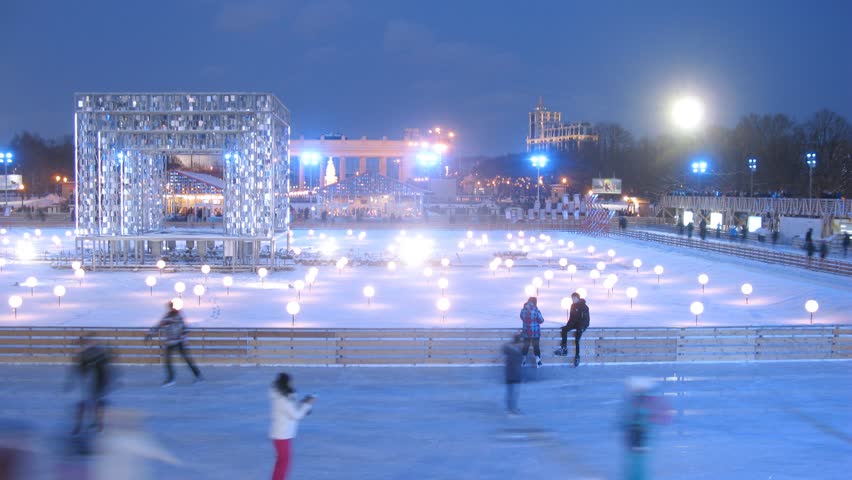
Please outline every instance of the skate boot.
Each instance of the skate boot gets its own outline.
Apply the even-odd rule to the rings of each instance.
[[[540,357],[536,357],[536,368],[541,368],[542,366],[543,365],[541,360]]]
[[[564,347],[560,347],[555,350],[554,353],[555,356],[566,356],[567,354],[567,349]]]
[[[574,367],[578,367],[578,366],[580,363],[580,358],[579,356],[575,356],[573,364]]]
[[[526,357],[524,357],[521,363],[521,366],[524,367],[527,365],[527,361]]]

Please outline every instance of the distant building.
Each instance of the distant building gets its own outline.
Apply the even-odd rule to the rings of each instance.
[[[562,123],[562,112],[548,110],[540,96],[538,105],[529,113],[529,129],[526,141],[527,152],[540,151],[576,151],[587,143],[594,143],[598,141],[598,136],[595,129],[591,123],[585,122]]]

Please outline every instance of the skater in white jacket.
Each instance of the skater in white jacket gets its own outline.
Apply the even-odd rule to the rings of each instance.
[[[315,399],[314,395],[309,395],[301,400],[297,400],[295,390],[291,387],[289,374],[280,373],[270,389],[271,415],[270,437],[273,441],[277,454],[272,480],[284,480],[290,463],[291,439],[296,436],[299,421],[310,412]]]

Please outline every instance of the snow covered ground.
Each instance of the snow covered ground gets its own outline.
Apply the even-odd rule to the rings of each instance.
[[[289,368],[299,392],[318,392],[316,410],[302,422],[294,447],[293,479],[503,479],[514,478],[563,479],[619,479],[622,451],[618,421],[625,377],[638,374],[659,380],[658,391],[673,411],[672,423],[657,427],[651,437],[652,479],[843,479],[852,468],[852,383],[848,382],[849,361],[727,364],[671,364],[529,368],[521,392],[522,417],[508,419],[503,413],[503,388],[500,368],[380,368]],[[181,364],[176,387],[161,390],[162,370],[155,367],[122,367],[121,384],[110,400],[113,408],[144,413],[146,432],[183,463],[180,467],[151,461],[151,478],[195,480],[250,480],[270,478],[274,452],[266,436],[268,425],[267,389],[277,370],[269,368],[205,367],[206,382],[192,386],[189,372]],[[82,464],[82,460],[62,456],[76,393],[60,393],[66,369],[53,366],[0,366],[0,416],[30,422],[40,473],[34,479],[79,478],[46,473]]]
[[[539,292],[539,305],[549,326],[554,327],[566,321],[559,301],[580,287],[587,289],[593,326],[691,326],[696,321],[688,306],[696,300],[705,304],[699,323],[703,326],[746,325],[802,325],[810,323],[804,304],[812,298],[820,303],[814,324],[852,324],[852,281],[848,278],[731,258],[718,254],[676,249],[656,244],[547,231],[551,239],[531,241],[534,233],[473,231],[455,230],[423,231],[371,230],[349,234],[344,230],[295,230],[293,245],[302,249],[302,258],[352,259],[341,273],[332,265],[320,266],[316,284],[301,292],[301,311],[295,320],[298,327],[346,328],[371,327],[516,327],[520,308],[527,297],[525,287],[537,276],[544,280]],[[309,266],[297,265],[293,271],[271,272],[263,282],[253,273],[233,273],[234,283],[229,295],[221,282],[226,273],[212,272],[206,282],[200,271],[159,274],[154,271],[88,271],[80,286],[69,268],[54,268],[48,264],[17,259],[15,250],[50,251],[73,250],[73,241],[65,236],[65,229],[45,229],[38,240],[33,229],[15,229],[2,236],[0,251],[9,261],[0,274],[1,321],[3,325],[38,326],[148,326],[161,316],[177,282],[186,283],[185,309],[189,322],[202,327],[290,327],[285,305],[298,298],[297,290],[287,287],[307,274]],[[487,266],[497,252],[509,251],[513,242],[516,252],[529,246],[528,258],[516,260],[511,272],[504,267],[495,273]],[[361,259],[400,256],[418,266],[408,266],[399,258],[397,271],[389,271],[384,261],[374,266],[359,264]],[[450,306],[445,323],[435,304],[442,294],[438,279],[446,277]],[[23,299],[15,320],[5,301],[14,294]],[[573,277],[556,264],[562,256],[578,268]],[[610,296],[602,280],[612,272],[619,278]],[[67,288],[60,307],[52,291],[57,284]],[[195,284],[207,286],[201,302],[191,293]],[[606,267],[595,282],[588,274],[602,261]],[[29,275],[39,279],[31,297],[31,289],[21,285]],[[754,287],[747,303],[739,288],[746,282]],[[151,296],[144,280],[152,274],[158,281]],[[362,290],[369,285],[376,291],[369,307]],[[638,294],[631,309],[626,288],[636,287]],[[710,277],[703,294],[697,278],[702,272]],[[659,284],[653,269],[658,264],[665,268]],[[433,275],[427,278],[423,272],[426,261],[432,263]],[[555,276],[548,287],[544,274],[549,269]],[[447,270],[439,266],[442,257],[452,262]],[[487,234],[487,244],[477,246],[475,242]],[[638,272],[632,265],[636,258],[643,262]],[[610,248],[616,252],[612,262],[606,253]],[[587,253],[588,246],[597,248],[594,254]]]

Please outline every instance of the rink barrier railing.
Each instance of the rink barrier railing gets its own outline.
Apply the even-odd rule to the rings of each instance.
[[[191,330],[188,344],[197,363],[217,365],[313,365],[323,366],[391,365],[494,365],[502,362],[501,348],[518,330],[511,329],[198,329]],[[801,360],[852,359],[852,325],[826,325],[822,326],[705,327],[673,328],[589,328],[581,339],[581,356],[584,363]],[[3,327],[0,331],[0,363],[71,363],[81,335],[91,335],[110,347],[118,364],[159,364],[162,360],[162,344],[158,339],[146,340],[147,329],[119,328]],[[557,357],[552,354],[559,343],[559,329],[542,329],[541,349],[546,363],[569,363],[573,356],[573,336],[569,335],[569,356]]]
[[[820,259],[817,252],[811,259],[804,253],[794,253],[746,246],[737,241],[728,243],[702,240],[698,236],[687,238],[648,232],[610,229],[609,235],[615,237],[621,237],[654,242],[672,246],[698,249],[747,259],[760,262],[795,267],[839,275],[852,276],[852,262],[827,258]]]

